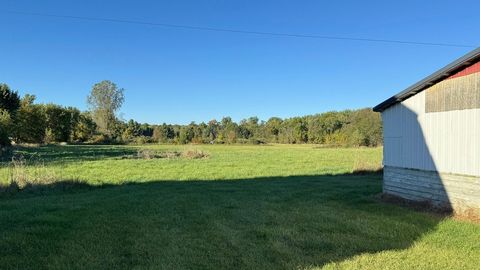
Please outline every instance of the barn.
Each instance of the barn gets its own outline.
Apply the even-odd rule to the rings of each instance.
[[[383,193],[413,201],[427,202],[437,207],[451,210],[458,214],[480,215],[480,47],[378,105],[373,110],[381,112],[384,125],[384,164]]]

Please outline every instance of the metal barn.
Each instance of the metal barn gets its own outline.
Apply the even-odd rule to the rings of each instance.
[[[383,192],[387,194],[415,201],[426,201],[436,206],[450,209],[457,213],[476,215],[480,213],[480,47],[403,91],[376,106],[374,110],[381,113],[384,125],[384,169]]]

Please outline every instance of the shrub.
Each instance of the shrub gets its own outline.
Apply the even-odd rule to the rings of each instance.
[[[150,137],[143,136],[139,136],[134,138],[133,143],[139,145],[150,143],[152,142],[152,138]]]
[[[263,139],[255,138],[251,138],[248,140],[249,144],[258,145],[265,144],[265,140]]]
[[[188,159],[200,159],[207,158],[211,155],[209,153],[201,150],[195,149],[190,149],[182,152],[181,156]]]
[[[136,158],[141,159],[149,160],[152,159],[159,159],[163,158],[170,159],[179,157],[183,154],[177,151],[168,151],[162,152],[151,149],[141,149],[137,151],[137,153]]]
[[[158,157],[157,152],[155,150],[147,149],[141,149],[137,151],[137,158],[149,160],[149,159],[153,159]]]

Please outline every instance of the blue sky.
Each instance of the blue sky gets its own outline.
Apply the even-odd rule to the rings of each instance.
[[[0,0],[0,81],[21,92],[35,94],[40,102],[51,102],[86,109],[86,98],[93,84],[104,79],[111,80],[126,89],[126,101],[122,109],[122,118],[152,123],[180,123],[199,122],[230,115],[235,121],[255,115],[265,120],[272,116],[287,117],[351,108],[371,107],[400,91],[466,53],[473,48],[443,47],[281,37],[231,33],[186,30],[151,26],[21,15],[2,12],[7,10],[65,15],[122,19],[151,22],[259,31],[362,38],[403,40],[474,45],[480,44],[478,12],[480,5],[478,1],[296,1],[269,0],[265,1],[223,1],[219,0],[201,1],[106,1],[48,1]]]

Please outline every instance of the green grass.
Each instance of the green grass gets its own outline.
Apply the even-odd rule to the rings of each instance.
[[[325,149],[302,145],[230,146],[213,145],[191,146],[154,145],[146,147],[124,146],[53,146],[37,148],[24,148],[18,151],[31,160],[41,161],[56,178],[67,180],[78,180],[95,185],[108,183],[117,184],[128,182],[146,182],[162,180],[224,180],[247,179],[261,177],[301,175],[316,175],[350,173],[356,165],[371,167],[379,167],[381,162],[381,148],[371,149],[367,148],[359,149]],[[127,156],[136,154],[138,150],[143,148],[153,149],[159,151],[184,151],[190,149],[200,149],[210,153],[211,157],[206,159],[191,160],[185,159],[155,159],[151,160],[133,159],[123,159]],[[5,169],[0,171],[0,175],[6,176],[9,172]]]
[[[113,146],[82,146],[48,147],[22,149],[24,155],[40,160],[45,171],[54,173],[56,181],[75,181],[80,183],[65,191],[59,185],[38,183],[30,190],[0,195],[0,268],[39,269],[312,269],[324,267],[330,269],[477,269],[480,264],[480,225],[437,216],[379,202],[375,196],[381,192],[381,174],[351,175],[355,169],[378,167],[381,159],[381,149],[325,149],[307,145],[297,146],[267,146],[147,146],[162,151],[180,151],[190,148],[197,148],[209,152],[211,157],[204,159],[122,159],[137,152],[137,147]],[[9,174],[7,168],[1,168],[0,173]]]

